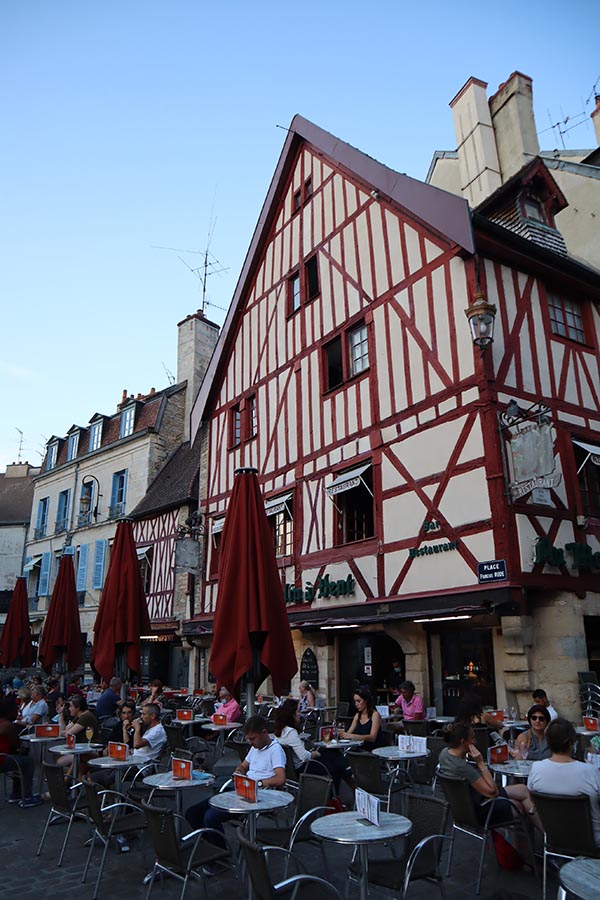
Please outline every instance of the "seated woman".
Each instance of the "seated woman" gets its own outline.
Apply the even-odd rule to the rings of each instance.
[[[531,791],[566,796],[573,796],[579,794],[588,794],[590,801],[595,846],[600,847],[600,772],[596,767],[573,759],[572,754],[577,735],[571,722],[559,717],[550,722],[546,730],[545,737],[551,753],[550,758],[535,762],[529,776],[527,786]]]
[[[446,727],[444,739],[448,746],[441,751],[439,759],[439,774],[450,778],[467,780],[482,824],[486,821],[489,808],[480,806],[485,800],[501,798],[494,806],[490,823],[505,821],[518,814],[528,814],[535,826],[543,830],[526,785],[514,785],[498,789],[493,776],[476,745],[474,729],[469,723],[455,722]],[[515,801],[517,808],[508,803],[507,799]],[[466,760],[467,753],[470,757],[471,763]]]
[[[550,712],[543,706],[535,704],[528,710],[527,717],[530,727],[516,738],[514,757],[518,759],[527,759],[537,761],[550,758],[552,753],[547,743],[545,732],[551,720]]]
[[[74,734],[76,743],[88,743],[97,742],[99,735],[99,725],[96,716],[88,710],[86,699],[81,695],[75,694],[69,699],[68,706],[64,707],[59,724],[64,727],[64,735]],[[64,754],[59,757],[56,764],[67,767],[66,776],[72,775],[74,754]],[[87,761],[98,754],[91,752],[79,756],[79,771],[81,775],[86,774],[88,770]],[[89,728],[92,737],[88,739],[86,732]]]
[[[364,749],[369,750],[383,745],[382,720],[380,715],[375,708],[373,697],[368,687],[362,686],[355,691],[353,699],[357,711],[349,728],[345,731],[338,731],[339,739],[362,738]]]
[[[274,727],[274,733],[280,745],[290,747],[293,753],[294,763],[297,772],[301,769],[306,772],[305,765],[311,760],[321,758],[318,750],[311,751],[306,748],[299,735],[300,717],[298,710],[298,701],[289,698],[279,707],[275,710]]]
[[[311,685],[306,681],[301,681],[299,685],[299,690],[300,696],[298,708],[301,713],[306,712],[310,709],[314,708],[316,704],[316,700],[314,691]]]
[[[143,703],[153,703],[158,705],[162,709],[164,699],[163,692],[163,684],[159,679],[155,679],[150,682],[150,691],[144,698]]]

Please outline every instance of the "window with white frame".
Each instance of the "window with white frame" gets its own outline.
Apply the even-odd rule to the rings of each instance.
[[[133,434],[135,422],[135,417],[136,407],[134,403],[124,409],[121,413],[120,428],[120,438],[124,438]]]
[[[61,533],[67,531],[68,527],[70,496],[70,489],[60,491],[58,497],[57,510],[55,526],[55,533]]]
[[[257,418],[256,395],[252,394],[246,398],[246,438],[251,439],[257,435]]]
[[[91,424],[89,438],[89,453],[99,449],[101,445],[102,435],[102,421],[98,421]]]
[[[55,467],[57,463],[58,447],[58,443],[54,442],[54,443],[48,445],[47,449],[46,462],[46,470],[49,471]]]
[[[38,539],[46,536],[47,524],[48,523],[49,497],[39,499],[38,503],[36,524],[34,532],[34,539]]]
[[[78,450],[79,440],[79,431],[70,434],[68,438],[67,456],[67,460],[71,461],[76,458]]]
[[[225,521],[225,516],[221,516],[213,518],[211,528],[211,543],[210,552],[209,575],[210,580],[218,578],[218,569],[220,554],[222,533]]]
[[[109,509],[109,518],[115,518],[123,515],[125,511],[127,484],[127,470],[121,470],[113,474],[111,496],[111,501]]]
[[[265,504],[265,511],[272,529],[274,542],[275,553],[277,557],[291,556],[293,552],[293,493],[289,493],[269,500]]]
[[[323,357],[325,390],[331,390],[341,385],[347,380],[360,374],[369,368],[368,331],[366,323],[362,322],[341,333],[323,346]]]
[[[242,416],[240,403],[235,403],[230,410],[230,421],[229,425],[230,435],[229,447],[236,447],[241,443],[242,435]]]
[[[334,542],[336,546],[367,539],[374,536],[374,504],[371,463],[364,463],[361,465],[341,472],[326,488],[327,494],[335,506]]]
[[[581,504],[584,516],[600,518],[600,447],[580,440],[573,440],[575,458]]]

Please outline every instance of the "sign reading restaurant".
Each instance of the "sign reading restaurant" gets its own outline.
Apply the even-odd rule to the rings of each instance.
[[[318,576],[314,583],[308,581],[304,588],[286,583],[284,589],[284,598],[286,605],[309,604],[316,599],[344,596],[355,594],[356,581],[350,572],[345,579],[332,580],[328,574]]]

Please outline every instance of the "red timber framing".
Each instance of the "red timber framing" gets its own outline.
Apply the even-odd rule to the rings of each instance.
[[[335,579],[350,571],[356,583],[356,603],[485,591],[476,578],[478,561],[507,559],[509,588],[522,586],[525,553],[514,521],[523,513],[508,502],[499,414],[513,395],[521,404],[550,397],[558,424],[562,411],[578,415],[585,434],[598,425],[598,309],[590,310],[591,345],[557,350],[544,306],[544,274],[561,270],[556,257],[531,261],[520,244],[510,248],[482,225],[472,234],[470,214],[464,201],[395,173],[298,117],[293,122],[257,227],[221,337],[192,413],[192,428],[210,424],[205,514],[209,523],[225,513],[236,467],[256,465],[267,501],[288,494],[293,508],[294,554],[281,562],[282,580],[300,586],[330,572]],[[339,511],[327,489],[341,474],[368,465],[372,474],[374,536],[344,546],[335,540]],[[464,313],[480,284],[498,308],[497,342],[483,359],[471,344]],[[368,364],[352,375],[347,365],[331,389],[328,373],[336,340],[343,355],[356,329],[365,329]],[[230,447],[229,411],[250,393],[256,398],[257,428],[253,438]],[[301,278],[299,308],[290,311],[288,279],[317,254],[319,290],[309,297]],[[213,614],[216,593],[214,580],[205,583],[203,615]],[[582,267],[561,275],[570,286],[581,283]],[[565,504],[556,503],[556,516],[564,515]]]
[[[150,518],[134,522],[134,537],[139,548],[151,547],[151,565],[150,588],[147,594],[148,607],[151,620],[159,620],[171,618],[174,614],[175,573],[174,568],[175,544],[177,537],[177,510],[172,510]]]

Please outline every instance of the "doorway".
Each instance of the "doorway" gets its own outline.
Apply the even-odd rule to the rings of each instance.
[[[352,709],[352,696],[357,687],[364,685],[369,687],[377,703],[386,703],[391,694],[392,682],[394,675],[392,663],[396,661],[400,662],[403,678],[405,669],[404,653],[397,641],[382,633],[366,633],[338,637],[338,700],[349,701]]]

